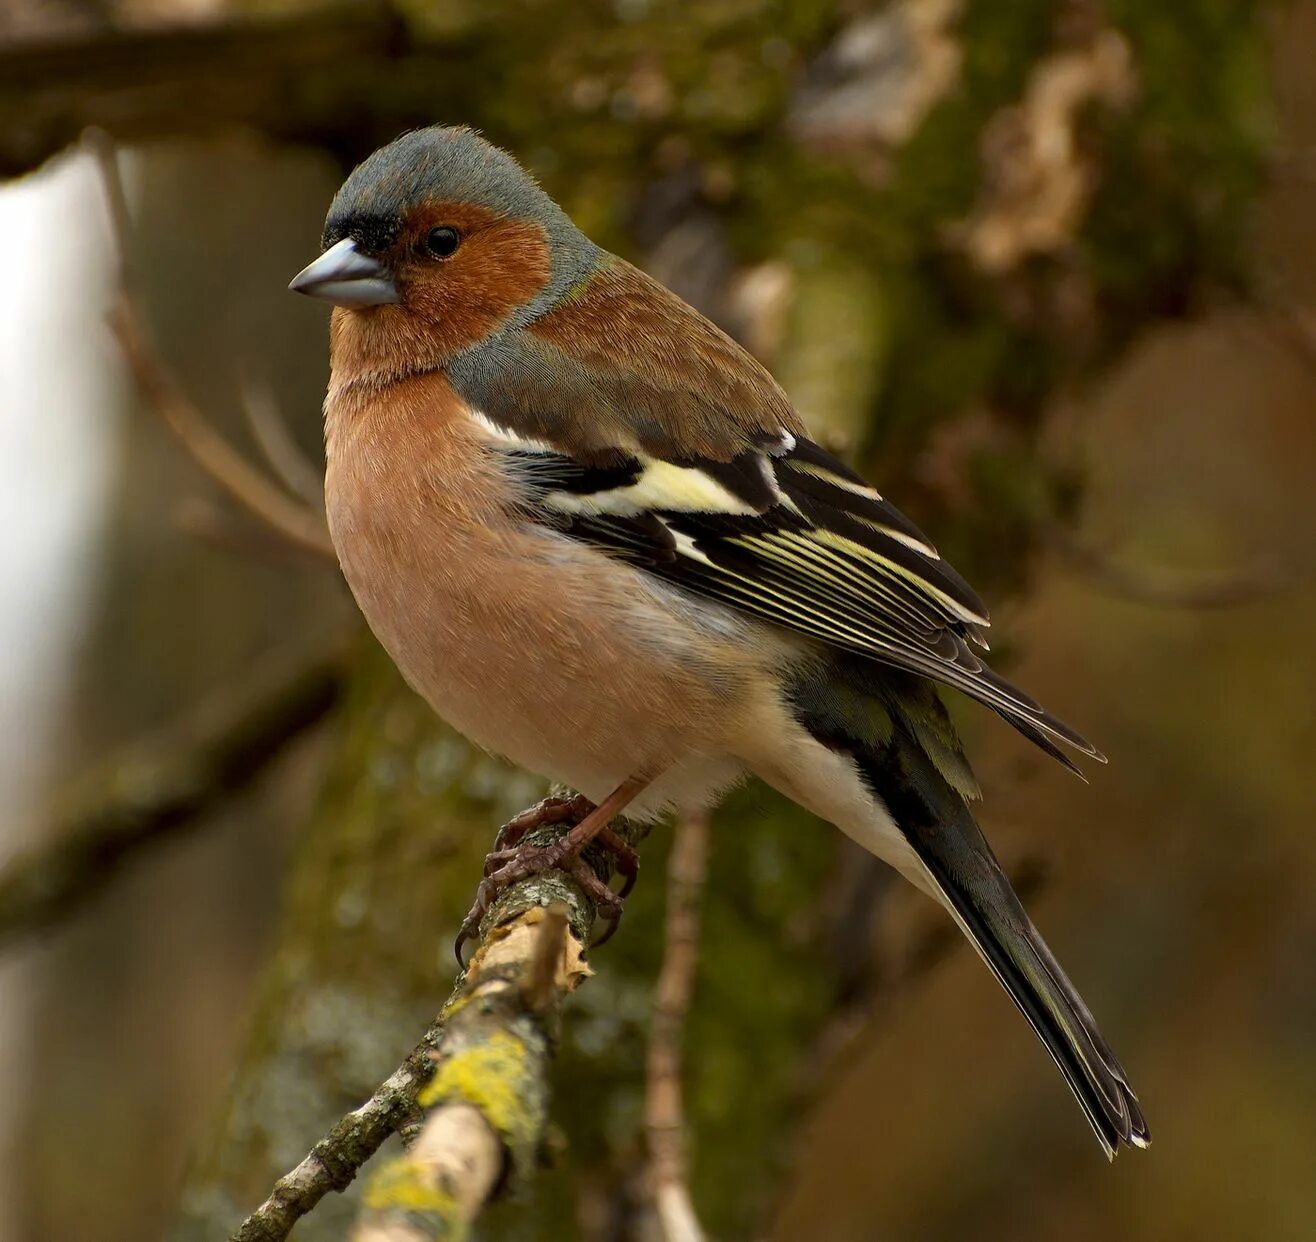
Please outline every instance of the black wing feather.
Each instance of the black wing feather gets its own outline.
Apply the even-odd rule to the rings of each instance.
[[[1057,740],[1099,759],[1097,749],[985,665],[967,646],[990,623],[983,602],[914,525],[852,471],[809,440],[787,438],[758,452],[745,452],[727,462],[684,460],[654,463],[619,454],[614,461],[585,465],[566,455],[540,449],[509,452],[509,464],[526,487],[535,515],[566,533],[641,566],[663,580],[833,646],[915,672],[960,690],[993,709],[1043,750],[1077,772]],[[671,467],[699,474],[688,495],[671,483]],[[706,484],[726,500],[721,508],[689,502]],[[671,507],[655,502],[666,476]],[[658,482],[638,500],[648,469]]]

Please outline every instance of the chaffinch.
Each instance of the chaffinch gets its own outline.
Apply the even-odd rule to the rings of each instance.
[[[749,772],[836,826],[943,904],[1031,1024],[1064,1075],[1107,1154],[1150,1137],[1125,1073],[1017,898],[970,812],[979,791],[933,682],[954,688],[987,705],[1042,749],[1071,767],[1062,746],[1099,759],[1094,747],[981,662],[988,610],[917,528],[864,479],[815,444],[784,392],[756,359],[665,287],[589,240],[511,157],[463,127],[412,131],[369,157],[347,178],[328,212],[321,255],[294,279],[290,288],[333,303],[326,424],[328,520],[345,576],[368,622],[412,686],[474,743],[577,790],[596,805],[555,852],[492,854],[495,881],[522,876],[528,866],[563,865],[614,816],[704,807]]]

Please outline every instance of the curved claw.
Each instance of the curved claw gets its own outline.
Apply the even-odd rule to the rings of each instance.
[[[454,942],[453,949],[459,969],[465,970],[466,966],[463,954],[464,944],[476,935],[484,916],[488,911],[493,894],[487,874],[477,888],[475,901],[462,923]]]
[[[616,896],[622,900],[629,896],[638,880],[640,867],[640,859],[636,851],[612,829],[608,828],[602,831],[596,839],[612,856],[616,874],[622,878],[622,885]]]
[[[618,910],[614,916],[604,918],[606,925],[605,929],[601,935],[591,936],[590,949],[598,948],[612,938],[620,925],[622,912]]]

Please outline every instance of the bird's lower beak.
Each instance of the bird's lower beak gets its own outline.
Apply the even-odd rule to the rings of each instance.
[[[390,273],[384,264],[357,249],[354,239],[345,238],[334,245],[295,276],[288,286],[290,290],[321,299],[346,308],[359,308],[398,303],[400,298]]]

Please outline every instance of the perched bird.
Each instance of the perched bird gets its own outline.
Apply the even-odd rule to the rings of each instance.
[[[580,820],[555,851],[506,849],[491,856],[494,884],[572,859],[615,816],[704,807],[749,772],[836,826],[944,905],[1031,1024],[1064,1075],[1106,1152],[1149,1143],[1149,1131],[1127,1078],[1083,1002],[1027,916],[969,810],[979,792],[934,683],[955,688],[991,708],[1037,745],[1071,767],[1063,747],[1100,759],[1089,743],[991,670],[973,652],[989,622],[983,602],[913,524],[861,477],[815,444],[782,389],[753,357],[664,286],[587,239],[516,161],[468,129],[435,127],[406,134],[359,164],[332,201],[320,254],[290,288],[334,303],[326,419],[328,521],[344,574],[371,627],[413,687],[474,743],[581,792]]]

